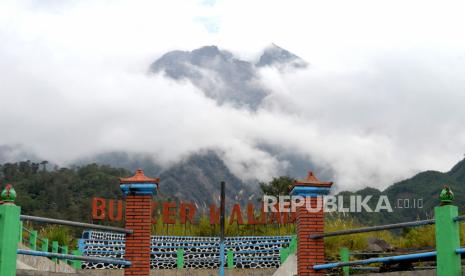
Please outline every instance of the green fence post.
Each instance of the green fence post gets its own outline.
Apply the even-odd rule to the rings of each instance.
[[[3,191],[2,190],[0,201],[2,202],[0,205],[0,275],[5,276],[16,276],[16,261],[18,245],[18,239],[20,236],[20,214],[20,207],[15,205],[14,201],[16,197],[16,193],[9,183]]]
[[[59,246],[58,241],[52,241],[52,253],[58,253],[58,250]],[[56,258],[52,258],[52,262],[53,260],[56,264],[57,260]]]
[[[24,222],[20,221],[20,241],[22,244],[23,240],[23,223]]]
[[[289,254],[289,247],[282,247],[280,250],[280,261],[282,265],[286,260]]]
[[[184,266],[184,250],[182,248],[178,248],[177,251],[177,267],[178,269],[182,269]]]
[[[42,245],[41,246],[41,251],[45,252],[49,252],[48,251],[49,240],[46,238],[45,238],[41,240]]]
[[[340,248],[340,256],[341,262],[349,262],[349,249],[345,247],[341,247],[343,248]],[[345,266],[342,268],[343,274],[345,276],[349,276],[349,270],[350,270],[349,266]]]
[[[461,267],[461,255],[456,253],[456,249],[460,248],[460,234],[459,223],[454,221],[454,218],[458,216],[458,207],[450,204],[453,198],[453,194],[447,186],[446,186],[441,193],[441,206],[435,207],[435,224],[436,244],[437,258],[436,256],[437,267],[436,276],[462,276]]]
[[[227,253],[227,268],[230,269],[234,269],[234,254],[232,250],[228,250]]]
[[[82,267],[82,262],[78,260],[73,260],[72,263],[72,267],[75,269],[81,269]],[[82,256],[82,254],[80,250],[75,250],[71,253],[73,253],[73,255],[78,256]]]
[[[64,254],[68,254],[68,246],[62,246],[61,249],[61,253]],[[63,262],[67,264],[69,263],[69,261],[65,259],[63,259]]]
[[[37,236],[38,234],[36,230],[32,230],[29,235],[29,246],[31,250],[36,250],[37,248]]]

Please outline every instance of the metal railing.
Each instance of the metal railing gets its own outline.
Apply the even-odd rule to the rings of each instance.
[[[318,239],[337,236],[355,234],[394,229],[431,225],[435,224],[436,246],[436,251],[424,252],[419,252],[392,256],[378,257],[360,260],[349,261],[349,254],[347,250],[341,250],[341,262],[311,265],[314,270],[320,270],[341,267],[346,267],[344,270],[344,275],[349,275],[348,266],[365,265],[375,263],[387,263],[407,261],[413,262],[431,258],[435,259],[437,264],[439,276],[446,275],[460,275],[461,268],[460,255],[465,253],[465,248],[460,248],[460,230],[457,222],[465,221],[465,216],[457,216],[458,210],[456,206],[445,204],[445,206],[435,208],[435,213],[436,219],[414,221],[353,229],[337,231],[327,233],[315,234],[309,236],[310,239]]]
[[[61,259],[78,262],[80,268],[80,261],[120,265],[128,267],[131,266],[131,262],[123,259],[119,259],[104,257],[83,256],[79,254],[68,254],[68,246],[60,246],[57,241],[53,241],[52,246],[52,252],[48,252],[48,239],[43,239],[39,237],[37,231],[29,229],[23,226],[21,230],[27,232],[29,236],[28,242],[32,249],[33,250],[19,249],[17,250],[17,254],[51,258],[54,261]],[[91,229],[105,230],[113,232],[124,233],[133,233],[133,230],[109,226],[98,225],[71,221],[24,215],[20,215],[20,221],[30,221],[34,222],[79,227]],[[36,242],[39,241],[43,244],[41,251],[37,250]],[[61,253],[57,253],[60,249]]]
[[[17,254],[46,257],[58,259],[75,260],[79,261],[83,261],[99,263],[105,263],[114,264],[118,265],[131,266],[131,262],[129,261],[116,259],[112,258],[96,257],[85,256],[81,256],[66,254],[46,252],[41,251],[31,250],[18,249]]]
[[[346,266],[363,265],[374,263],[379,263],[396,262],[408,260],[416,260],[433,257],[436,257],[436,250],[431,252],[416,253],[401,255],[385,257],[373,258],[363,260],[359,260],[346,262],[341,262],[331,263],[325,264],[315,265],[312,267],[316,270],[328,269],[333,268]]]
[[[17,249],[17,254],[51,258],[53,262],[54,261],[61,259],[72,261],[73,268],[77,268],[81,266],[80,261],[121,265],[128,267],[131,266],[131,262],[122,259],[118,259],[105,257],[83,256],[79,254],[79,250],[75,250],[72,254],[68,254],[68,246],[60,246],[57,241],[53,241],[52,246],[52,252],[48,252],[48,239],[43,239],[38,236],[37,231],[29,229],[23,226],[22,230],[28,233],[29,237],[27,241],[32,250],[22,249]],[[46,246],[42,246],[41,250],[36,250],[36,242],[39,241]],[[48,221],[48,219],[41,218],[40,222],[44,222]],[[38,217],[26,216],[24,217],[29,218],[36,218]],[[50,219],[56,222],[62,221],[58,220]],[[65,225],[70,225],[70,221],[65,221],[68,223]],[[60,249],[61,253],[57,253]],[[78,265],[75,264],[77,261]]]
[[[317,239],[321,238],[337,236],[354,234],[379,231],[394,229],[410,227],[414,227],[428,225],[435,224],[435,220],[433,219],[428,220],[423,220],[391,224],[376,226],[366,227],[354,229],[337,231],[327,233],[319,234],[315,234],[308,236],[312,239]],[[463,219],[465,220],[465,215]]]
[[[92,229],[104,230],[109,231],[120,233],[132,234],[134,230],[130,229],[116,227],[100,225],[71,221],[58,219],[54,219],[42,217],[25,215],[20,215],[20,220],[25,221],[31,221],[41,223],[55,224],[62,225]]]

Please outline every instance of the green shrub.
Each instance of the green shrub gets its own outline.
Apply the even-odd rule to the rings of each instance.
[[[419,227],[411,228],[405,228],[401,237],[399,240],[400,242],[400,247],[405,248],[414,248],[431,247],[435,247],[435,225],[427,225]]]
[[[70,250],[76,247],[76,240],[73,236],[71,229],[68,228],[63,226],[55,225],[48,225],[40,229],[38,234],[40,238],[46,238],[49,240],[49,244],[51,247],[52,241],[58,241],[58,242],[60,246],[67,245]]]

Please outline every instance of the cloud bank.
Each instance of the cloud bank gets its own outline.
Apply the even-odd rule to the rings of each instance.
[[[301,1],[212,1],[206,2],[188,1],[69,1],[1,1],[0,9],[0,145],[20,144],[34,150],[37,155],[64,164],[83,156],[114,150],[151,153],[160,164],[169,165],[195,152],[215,148],[234,173],[244,179],[267,179],[285,172],[288,163],[263,150],[260,145],[273,145],[285,153],[296,153],[321,167],[331,169],[339,189],[352,189],[367,186],[382,188],[419,170],[430,169],[446,170],[462,157],[465,147],[465,114],[463,106],[465,99],[465,37],[460,27],[464,25],[458,3],[446,2],[438,6],[420,1],[405,2],[387,1],[375,4],[370,1],[328,1],[324,3]],[[219,106],[188,82],[177,83],[148,73],[150,63],[167,51],[176,49],[189,50],[205,45],[215,44],[251,61],[263,47],[273,42],[311,62],[308,70],[283,74],[272,68],[261,69],[261,81],[271,92],[264,105],[255,112],[226,105]]]

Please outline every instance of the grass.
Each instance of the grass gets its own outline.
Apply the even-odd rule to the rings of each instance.
[[[366,251],[368,245],[367,240],[371,237],[379,238],[385,241],[395,248],[400,248],[411,249],[429,247],[435,247],[435,229],[434,225],[428,225],[419,227],[405,228],[399,233],[395,233],[388,231],[373,232],[339,236],[325,238],[325,253],[328,259],[337,259],[339,255],[339,251],[341,247],[347,247],[351,251]],[[211,225],[207,216],[201,218],[197,224],[180,224],[179,222],[171,225],[162,224],[161,220],[152,226],[152,235],[159,235],[186,236],[219,236],[219,225]],[[293,224],[283,225],[272,224],[268,225],[239,225],[226,223],[226,227],[225,232],[226,236],[268,236],[295,235],[297,226]],[[71,228],[55,225],[49,225],[40,228],[38,234],[39,238],[48,238],[50,247],[52,241],[58,241],[60,245],[67,245],[70,250],[77,247],[77,238]],[[335,214],[327,213],[325,221],[325,232],[330,232],[358,228],[366,226],[350,218]],[[461,224],[461,244],[465,244],[465,224]],[[26,224],[25,227],[32,229],[34,225]],[[25,232],[24,240],[28,239],[28,234]]]
[[[184,224],[180,224],[179,221],[174,224],[167,225],[162,223],[160,219],[156,224],[152,225],[152,234],[155,235],[189,236],[218,236],[220,232],[220,225],[211,225],[208,217],[204,216],[199,221],[197,224],[192,224],[188,223]],[[226,220],[225,231],[225,236],[270,236],[293,235],[295,234],[295,224],[279,225],[275,224],[263,225],[246,225],[248,224],[239,225],[235,223],[230,225]]]
[[[76,248],[77,246],[77,240],[72,233],[71,229],[63,226],[55,225],[48,225],[46,226],[41,228],[38,232],[38,236],[41,238],[47,238],[49,241],[49,247],[51,247],[52,241],[58,241],[60,247],[61,246],[65,245],[69,247],[69,251]]]
[[[328,259],[337,259],[339,255],[339,251],[341,247],[347,247],[351,251],[362,251],[366,250],[368,244],[367,242],[368,238],[373,237],[381,239],[396,247],[399,245],[399,237],[397,237],[389,231],[381,231],[377,232],[373,232],[339,236],[325,238],[325,254]],[[364,227],[364,226],[352,219],[343,217],[339,215],[334,215],[327,212],[325,223],[325,232],[330,232]]]

